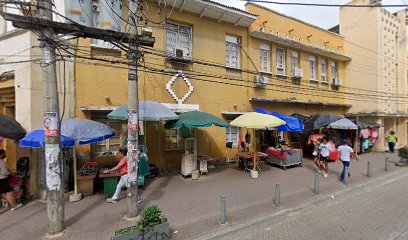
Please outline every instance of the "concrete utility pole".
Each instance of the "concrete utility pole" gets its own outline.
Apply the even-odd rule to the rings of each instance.
[[[48,234],[53,235],[61,233],[64,229],[64,203],[62,182],[61,178],[62,168],[61,170],[60,145],[59,118],[59,103],[57,85],[55,53],[55,48],[51,43],[49,39],[54,38],[55,34],[50,28],[43,28],[39,30],[41,35],[42,63],[43,87],[44,122],[45,142],[46,176],[47,196],[47,215],[49,220],[48,229]],[[46,19],[52,21],[52,4],[51,0],[38,0],[41,7],[39,10],[39,18]]]
[[[138,54],[137,27],[138,18],[137,16],[138,0],[129,0],[129,17],[128,19],[130,27],[129,32],[134,37],[129,40],[129,48],[128,59],[129,63],[128,80],[128,146],[128,171],[129,183],[127,199],[127,218],[135,218],[138,214],[137,200],[138,192],[138,171],[139,153],[138,144],[139,116],[138,109],[139,111],[138,100],[138,79],[137,66]]]

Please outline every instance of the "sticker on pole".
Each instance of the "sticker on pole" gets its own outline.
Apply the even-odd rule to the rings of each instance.
[[[61,180],[59,160],[60,149],[58,144],[46,144],[45,147],[46,172],[46,184],[48,189],[51,190],[60,190],[61,186]]]
[[[129,110],[128,117],[128,130],[138,130],[139,127],[138,122],[137,110]]]
[[[58,126],[58,121],[57,112],[45,112],[44,115],[44,128],[45,136],[48,137],[53,137],[58,136],[58,131],[59,133]]]

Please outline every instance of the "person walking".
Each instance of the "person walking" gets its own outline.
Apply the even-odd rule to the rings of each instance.
[[[338,150],[340,154],[339,159],[342,162],[343,166],[343,170],[340,176],[340,181],[342,181],[344,180],[345,172],[345,168],[350,166],[350,160],[352,156],[355,156],[357,160],[359,160],[358,159],[357,155],[354,155],[354,151],[353,150],[349,145],[349,140],[347,139],[343,139],[342,145],[338,147]],[[350,176],[350,174],[348,171],[348,176]]]
[[[396,132],[392,130],[391,130],[389,134],[386,137],[387,143],[388,141],[389,150],[391,153],[395,153],[395,150],[396,144],[398,140],[397,135],[396,137]]]
[[[23,205],[21,204],[16,204],[14,194],[10,185],[9,179],[9,175],[10,173],[7,167],[7,165],[5,161],[6,155],[6,151],[2,149],[0,149],[0,196],[5,193],[6,200],[10,207],[11,207],[11,211],[13,211],[21,207]]]
[[[322,142],[319,147],[320,155],[320,168],[323,173],[323,176],[326,177],[328,176],[328,163],[330,159],[330,153],[331,153],[333,149],[331,143],[330,145],[329,140],[327,137],[323,137]]]

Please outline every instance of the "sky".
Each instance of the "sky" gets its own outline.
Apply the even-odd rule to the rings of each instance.
[[[339,8],[335,7],[318,7],[296,6],[280,5],[263,3],[259,4],[290,16],[300,19],[304,21],[318,26],[327,29],[333,27],[339,23]],[[338,4],[344,4],[350,1],[348,0],[275,0],[273,1],[288,2],[317,3]],[[233,6],[240,9],[245,10],[245,2],[240,0],[212,0],[229,6]],[[383,0],[382,3],[385,4],[408,4],[408,0]],[[395,12],[403,8],[385,8],[391,12]]]

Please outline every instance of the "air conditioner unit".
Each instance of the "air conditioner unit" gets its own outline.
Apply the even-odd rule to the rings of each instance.
[[[176,57],[179,58],[183,58],[188,59],[190,54],[189,51],[190,53],[189,49],[185,48],[176,48],[175,53]]]
[[[263,87],[267,85],[268,83],[268,78],[267,76],[257,75],[258,76],[254,76],[254,86],[257,87]]]
[[[342,79],[338,78],[334,78],[333,81],[333,85],[336,86],[342,86]]]
[[[303,78],[303,69],[295,68],[294,75],[293,73],[293,78]]]

